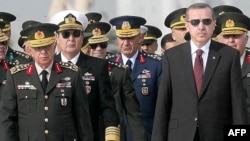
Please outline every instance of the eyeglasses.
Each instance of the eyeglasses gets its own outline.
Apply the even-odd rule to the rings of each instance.
[[[66,31],[62,31],[58,32],[62,35],[62,37],[65,39],[69,38],[70,35],[74,35],[72,36],[76,38],[79,37],[80,37],[80,36],[82,32],[83,31],[77,30],[64,30]]]
[[[99,46],[103,49],[107,48],[107,45],[109,44],[105,43],[99,43],[97,44],[91,44],[89,45],[91,49],[95,49]]]
[[[2,41],[4,42],[0,42],[0,44],[5,45],[9,44],[8,43],[7,41]]]
[[[193,26],[198,26],[200,23],[201,22],[205,25],[210,25],[211,24],[213,20],[208,18],[209,19],[194,19],[186,22],[191,22],[189,23]]]

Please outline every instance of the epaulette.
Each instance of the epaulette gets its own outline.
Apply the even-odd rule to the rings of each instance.
[[[159,54],[154,54],[143,52],[142,53],[143,55],[157,60],[162,60],[162,56],[158,55]]]
[[[17,55],[24,57],[26,59],[31,59],[31,56],[28,55],[22,52],[15,50],[13,50],[13,54],[14,53]]]
[[[16,61],[8,61],[8,64],[11,66],[15,66],[20,64],[19,60],[14,60]]]
[[[119,56],[117,55],[121,55],[118,53],[116,54],[108,54],[104,57],[107,59],[109,59]]]
[[[79,70],[77,65],[73,64],[74,63],[64,62],[59,62],[59,63],[62,67],[70,69],[74,71],[78,71]]]
[[[28,68],[29,64],[19,64],[21,65],[17,65],[11,68],[10,70],[11,74],[14,74],[23,70],[26,70]]]
[[[114,66],[120,68],[126,69],[127,67],[127,65],[124,65],[121,63],[109,61],[107,62],[112,66]]]

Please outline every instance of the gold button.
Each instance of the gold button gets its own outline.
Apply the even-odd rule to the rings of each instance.
[[[45,130],[45,134],[48,134],[50,132],[47,130]]]
[[[48,95],[45,95],[45,99],[48,99]]]
[[[45,111],[48,111],[48,106],[46,106],[44,107]]]
[[[48,118],[45,118],[44,121],[47,122],[48,122]]]
[[[65,96],[64,92],[63,94],[62,92],[62,96]]]

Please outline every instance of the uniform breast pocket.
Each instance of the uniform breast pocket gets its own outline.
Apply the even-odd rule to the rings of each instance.
[[[72,95],[70,90],[65,90],[65,92],[63,93],[57,93],[55,94],[56,100],[55,104],[56,104],[55,106],[57,111],[60,112],[67,112],[71,111],[72,103]]]
[[[36,91],[32,91],[22,90],[23,91],[19,92],[18,97],[18,111],[22,113],[32,113],[36,111],[37,107],[37,95]]]

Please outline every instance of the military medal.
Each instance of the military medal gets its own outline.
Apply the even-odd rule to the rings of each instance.
[[[63,106],[67,106],[67,98],[63,97],[65,98],[61,98],[61,105]]]
[[[86,94],[89,94],[90,93],[92,88],[91,89],[90,82],[91,81],[95,81],[95,79],[94,75],[88,72],[87,71],[84,75],[83,77],[82,75],[82,78],[85,82],[85,88]]]
[[[148,89],[148,87],[143,87],[142,86],[141,91],[143,95],[148,95],[149,94]]]

